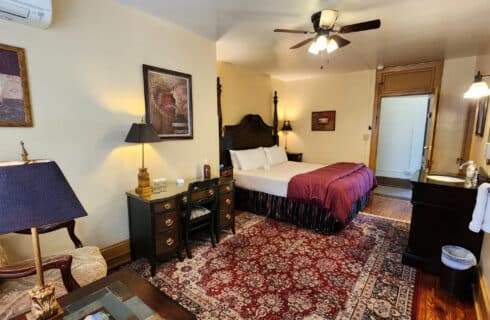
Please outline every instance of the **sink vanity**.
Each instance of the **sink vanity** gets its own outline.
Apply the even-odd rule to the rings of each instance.
[[[477,187],[465,183],[464,178],[438,175],[427,175],[423,172],[419,172],[411,181],[413,185],[412,205],[413,204],[411,223],[408,245],[401,260],[405,264],[420,268],[428,272],[439,274],[441,267],[441,247],[448,244],[461,246],[473,252],[479,261],[483,236],[483,232],[473,233],[468,229],[476,199]]]

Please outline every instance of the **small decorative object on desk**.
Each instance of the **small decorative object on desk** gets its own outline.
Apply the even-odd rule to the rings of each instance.
[[[183,180],[185,179],[179,178],[177,179],[176,180],[176,185],[178,186],[183,185],[185,181]]]
[[[208,160],[205,160],[203,168],[203,174],[205,179],[209,179],[211,176],[211,168],[208,162]]]
[[[167,189],[167,179],[165,178],[159,178],[157,179],[153,179],[153,191],[154,193],[158,193],[165,192]]]

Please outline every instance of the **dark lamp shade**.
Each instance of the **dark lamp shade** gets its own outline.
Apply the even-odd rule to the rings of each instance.
[[[157,142],[161,141],[161,140],[157,133],[151,124],[143,123],[133,123],[126,137],[125,142],[138,143],[144,143]]]
[[[56,163],[48,160],[38,160],[27,163],[21,162],[0,162],[0,234],[3,234],[39,226],[70,220],[87,215],[87,214],[65,177]]]
[[[281,129],[281,131],[290,131],[294,130],[292,128],[289,120],[285,120]]]

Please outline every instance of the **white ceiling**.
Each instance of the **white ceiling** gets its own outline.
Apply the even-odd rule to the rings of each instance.
[[[490,52],[490,0],[239,0],[179,0],[171,1],[149,0],[118,0],[121,2],[173,23],[217,42],[217,60],[242,65],[284,80],[290,80],[322,75],[332,72],[344,72],[374,68],[379,64],[390,66],[447,58],[476,55]],[[292,51],[289,47],[307,37],[307,35],[273,33],[273,28],[283,28],[312,30],[310,19],[311,14],[325,8],[340,10],[336,26],[343,25],[379,18],[381,22],[381,29],[349,34],[344,34],[351,44],[332,53],[324,70],[320,70],[321,59],[307,52],[308,45]]]

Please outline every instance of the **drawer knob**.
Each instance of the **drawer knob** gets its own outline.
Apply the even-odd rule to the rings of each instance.
[[[165,225],[168,227],[170,227],[174,224],[174,220],[171,218],[167,218],[165,221]]]
[[[227,220],[231,220],[231,214],[229,213],[228,212],[225,216],[225,217]]]
[[[172,246],[174,244],[174,240],[172,238],[168,238],[166,241],[166,243],[168,246]]]
[[[187,196],[183,196],[182,198],[182,202],[185,204],[187,201]]]
[[[214,195],[214,190],[209,190],[208,193],[210,196]]]
[[[225,200],[225,202],[228,206],[231,205],[232,200],[228,198]]]
[[[164,204],[164,208],[167,210],[171,208],[171,204],[167,202]]]
[[[231,187],[230,186],[226,186],[225,189],[227,192],[231,191]]]

